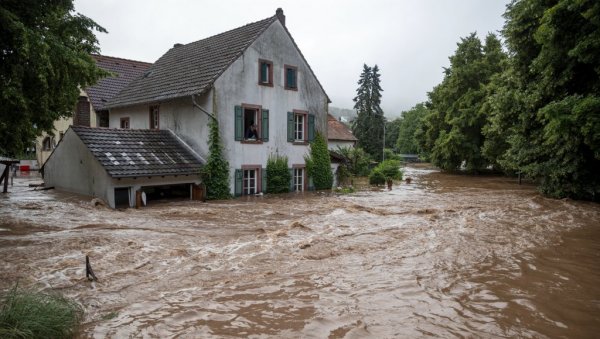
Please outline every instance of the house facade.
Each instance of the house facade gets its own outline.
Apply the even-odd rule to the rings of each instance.
[[[177,44],[151,66],[143,76],[133,81],[106,105],[110,109],[109,128],[170,129],[196,152],[205,158],[209,155],[208,139],[210,119],[216,119],[219,125],[225,156],[229,163],[230,191],[236,195],[248,195],[264,191],[266,186],[266,164],[270,155],[286,155],[293,175],[292,187],[296,190],[309,189],[304,160],[304,155],[309,153],[309,142],[318,132],[327,135],[327,115],[329,98],[286,28],[284,12],[279,8],[275,16],[234,29],[202,40],[183,45]]]

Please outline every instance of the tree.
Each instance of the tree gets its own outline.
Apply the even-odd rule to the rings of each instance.
[[[314,140],[310,143],[310,155],[305,155],[305,161],[308,175],[312,177],[314,185],[316,190],[331,189],[333,185],[333,174],[331,170],[331,162],[326,140],[320,133],[317,133]]]
[[[424,133],[419,131],[420,146],[426,149],[432,162],[444,170],[458,170],[464,165],[469,171],[477,171],[487,168],[489,162],[483,154],[481,149],[485,140],[482,130],[488,121],[486,111],[482,109],[482,105],[486,98],[488,85],[494,75],[502,71],[503,60],[507,57],[502,50],[500,40],[493,34],[488,34],[484,46],[473,32],[469,37],[461,39],[454,55],[450,57],[450,67],[445,69],[444,80],[429,93],[429,111],[423,121]]]
[[[209,157],[201,172],[202,180],[206,187],[208,200],[225,199],[231,198],[231,195],[229,187],[229,164],[222,154],[222,148],[223,148],[220,137],[219,126],[216,119],[211,119],[209,123],[209,129],[210,129],[208,142],[209,146]]]
[[[417,133],[420,129],[423,123],[424,118],[428,112],[428,109],[426,108],[424,103],[419,103],[409,110],[403,112],[398,125],[398,135],[395,146],[397,151],[400,153],[411,154],[417,154],[421,151],[417,141]]]
[[[363,69],[358,82],[357,96],[353,99],[355,103],[354,107],[357,111],[357,117],[354,121],[352,127],[352,131],[357,138],[359,147],[361,147],[372,157],[377,160],[381,160],[383,153],[383,137],[385,121],[382,110],[380,106],[381,100],[381,91],[379,69],[377,65],[372,68],[364,64]]]
[[[391,121],[386,121],[385,126],[385,148],[391,148],[396,150],[397,139],[398,139],[402,118],[397,118]]]
[[[53,1],[5,0],[0,3],[0,97],[2,101],[0,107],[0,154],[16,156],[32,143],[36,136],[45,131],[51,133],[54,121],[62,117],[71,116],[81,88],[94,84],[99,78],[109,74],[97,67],[90,54],[99,52],[98,42],[93,31],[106,32],[103,28],[90,19],[80,14],[75,14],[72,0]]]
[[[506,81],[501,84],[500,94],[517,100],[517,109],[507,100],[501,101],[495,113],[491,131],[509,125],[506,138],[507,146],[499,161],[504,169],[519,171],[539,182],[541,192],[554,197],[569,197],[583,199],[600,200],[600,115],[600,33],[600,3],[593,1],[564,1],[520,0],[511,2],[505,14],[506,22],[503,32],[512,57],[510,67],[513,83]],[[493,96],[497,103],[503,96]]]

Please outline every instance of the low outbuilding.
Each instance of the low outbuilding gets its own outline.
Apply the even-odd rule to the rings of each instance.
[[[175,134],[169,130],[147,130],[96,128],[77,126],[71,126],[67,131],[42,168],[45,186],[65,191],[81,194],[100,199],[112,208],[123,207],[134,207],[152,200],[178,197],[202,200],[200,171],[205,161]]]

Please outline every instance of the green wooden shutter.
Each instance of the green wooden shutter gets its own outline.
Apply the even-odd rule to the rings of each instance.
[[[315,117],[313,114],[309,114],[308,117],[308,140],[309,142],[314,140],[315,136]]]
[[[239,141],[243,140],[244,135],[243,126],[243,114],[242,107],[240,106],[235,106],[235,141]]]
[[[242,187],[243,173],[241,169],[236,169],[235,172],[235,185],[234,194],[237,196],[241,196],[242,194]]]
[[[266,168],[261,168],[262,179],[262,183],[261,188],[263,193],[267,193],[267,172]]]
[[[287,130],[288,142],[293,142],[294,140],[294,113],[292,112],[287,112],[288,117],[287,122]]]
[[[294,190],[294,172],[293,168],[291,168],[289,169],[290,173],[290,178],[291,176],[290,185],[290,192],[293,192]]]
[[[262,140],[265,142],[269,141],[269,110],[267,109],[262,109],[262,123],[261,128]]]
[[[315,189],[315,188],[312,176],[308,177],[308,190],[310,191],[314,191]]]
[[[292,69],[291,72],[291,88],[297,88],[297,81],[296,77],[297,71],[294,69]]]

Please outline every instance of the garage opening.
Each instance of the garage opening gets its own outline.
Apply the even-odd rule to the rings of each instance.
[[[126,208],[130,207],[129,198],[129,188],[127,187],[123,187],[121,188],[115,188],[114,191],[115,208]]]
[[[191,184],[177,184],[175,185],[147,186],[142,187],[141,191],[145,193],[146,199],[146,204],[150,203],[154,201],[167,200],[187,200],[191,199]]]

